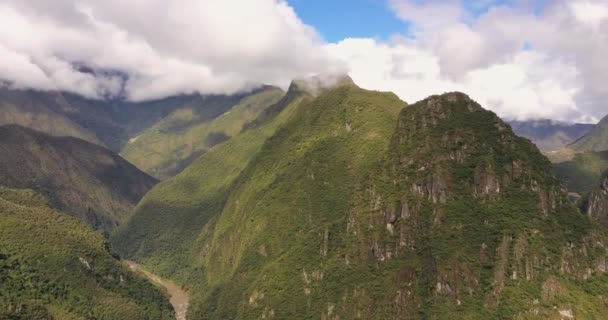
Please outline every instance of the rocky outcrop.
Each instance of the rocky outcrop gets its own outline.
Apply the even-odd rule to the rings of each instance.
[[[544,225],[560,225],[562,218],[582,222],[575,209],[568,201],[566,190],[552,174],[551,165],[530,141],[516,136],[509,127],[494,114],[483,109],[462,93],[450,93],[432,97],[405,108],[401,113],[384,176],[371,181],[366,189],[362,208],[351,211],[347,230],[358,238],[367,238],[368,257],[380,268],[387,268],[392,262],[415,258],[422,267],[408,275],[409,282],[416,284],[407,296],[401,291],[394,298],[404,305],[416,305],[420,296],[447,299],[452,306],[458,307],[477,298],[489,310],[500,308],[507,288],[523,284],[541,283],[548,273],[585,280],[605,267],[606,250],[589,239],[569,242],[557,236],[561,241],[545,244],[543,238],[556,237]],[[562,254],[552,256],[545,251],[550,246]],[[432,310],[437,300],[418,309]],[[584,225],[568,225],[563,228],[585,228]],[[594,258],[588,252],[597,252]]]

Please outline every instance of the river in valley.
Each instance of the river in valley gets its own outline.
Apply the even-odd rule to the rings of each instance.
[[[126,262],[133,271],[138,272],[144,275],[152,282],[164,288],[168,293],[170,297],[170,302],[173,307],[175,311],[176,316],[176,320],[186,320],[187,311],[189,303],[189,297],[188,293],[179,286],[173,282],[169,280],[164,279],[152,273],[147,270],[142,266],[135,262],[126,260]]]

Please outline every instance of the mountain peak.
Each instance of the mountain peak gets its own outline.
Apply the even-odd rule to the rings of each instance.
[[[355,84],[351,77],[345,74],[321,74],[310,77],[298,78],[293,80],[290,86],[288,91],[292,92],[294,91],[305,92],[314,96],[315,96],[324,91],[330,89],[340,86],[345,85],[355,85]]]
[[[449,106],[455,106],[459,108],[464,108],[466,111],[471,112],[483,111],[484,109],[476,102],[470,98],[467,94],[460,92],[449,92],[439,95],[434,95],[427,98],[421,102],[426,103],[427,106],[436,111],[447,108]]]

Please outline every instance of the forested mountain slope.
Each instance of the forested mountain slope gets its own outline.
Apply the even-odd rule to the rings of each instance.
[[[100,235],[72,217],[49,208],[44,197],[29,190],[17,190],[0,187],[0,319],[18,319],[29,320],[48,319],[69,320],[73,319],[142,320],[169,320],[174,318],[172,309],[163,293],[141,277],[133,273],[109,251],[109,245]]]
[[[155,179],[142,172],[113,152],[100,146],[72,137],[57,137],[16,125],[0,126],[0,185],[16,188],[29,188],[47,196],[52,207],[70,214],[99,230],[107,234],[119,224],[126,221],[132,209],[147,191],[157,183]]]
[[[189,316],[195,319],[307,319],[311,318],[332,319],[561,319],[565,313],[580,318],[598,319],[608,311],[602,292],[608,289],[606,270],[606,229],[583,215],[571,203],[561,182],[553,175],[551,164],[530,141],[516,136],[508,125],[460,92],[433,96],[408,107],[393,94],[363,90],[346,82],[283,110],[276,119],[289,110],[289,117],[247,157],[229,156],[230,145],[250,130],[211,150],[179,176],[158,185],[138,206],[131,222],[112,239],[121,251],[187,286],[193,295]]]
[[[129,140],[121,152],[122,156],[136,165],[141,169],[160,179],[166,179],[180,172],[197,158],[214,146],[224,142],[241,132],[245,124],[252,121],[266,109],[276,103],[285,94],[281,89],[269,87],[244,97],[235,100],[226,112],[211,119],[207,119],[197,114],[197,108],[180,108]]]
[[[297,109],[312,98],[312,94],[293,83],[288,92],[279,102],[267,109],[255,120],[246,125],[247,129],[223,144],[213,147],[179,175],[160,184],[149,192],[136,207],[132,218],[129,223],[120,228],[112,238],[112,243],[124,254],[137,260],[144,260],[156,270],[166,275],[175,276],[178,272],[183,279],[199,276],[190,268],[198,268],[191,263],[198,258],[200,249],[196,243],[197,238],[204,227],[223,206],[231,186],[252,158],[257,154],[264,143],[285,123],[290,120]]]

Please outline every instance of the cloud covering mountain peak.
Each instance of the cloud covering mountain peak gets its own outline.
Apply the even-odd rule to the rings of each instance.
[[[498,0],[387,0],[386,5],[404,24],[391,38],[349,38],[333,43],[326,43],[319,32],[302,20],[286,0],[144,0],[121,1],[69,0],[0,0],[0,81],[13,87],[69,91],[96,98],[123,95],[132,100],[145,100],[183,93],[233,93],[265,84],[287,87],[292,79],[319,74],[349,74],[357,84],[365,88],[394,92],[407,102],[415,102],[429,95],[449,91],[463,91],[501,116],[516,119],[545,118],[568,121],[595,122],[606,114],[608,64],[603,57],[608,56],[608,3],[601,0],[510,1]],[[84,65],[95,72],[81,72],[77,65]],[[340,14],[335,14],[336,24],[340,24]]]
[[[121,70],[130,76],[125,89],[131,100],[144,100],[179,93],[198,91],[204,93],[232,93],[261,83],[286,86],[292,78],[301,75],[308,75],[334,69],[338,72],[341,65],[325,54],[321,38],[313,28],[303,23],[286,2],[270,0],[252,1],[227,0],[223,1],[174,1],[164,0],[142,1],[96,1],[90,0],[78,1],[60,0],[51,2],[30,0],[0,1],[0,15],[3,26],[0,34],[0,77],[16,86],[73,91],[91,97],[98,97],[119,91],[121,80],[118,76],[83,73],[72,66],[76,62],[83,62],[92,68]]]

